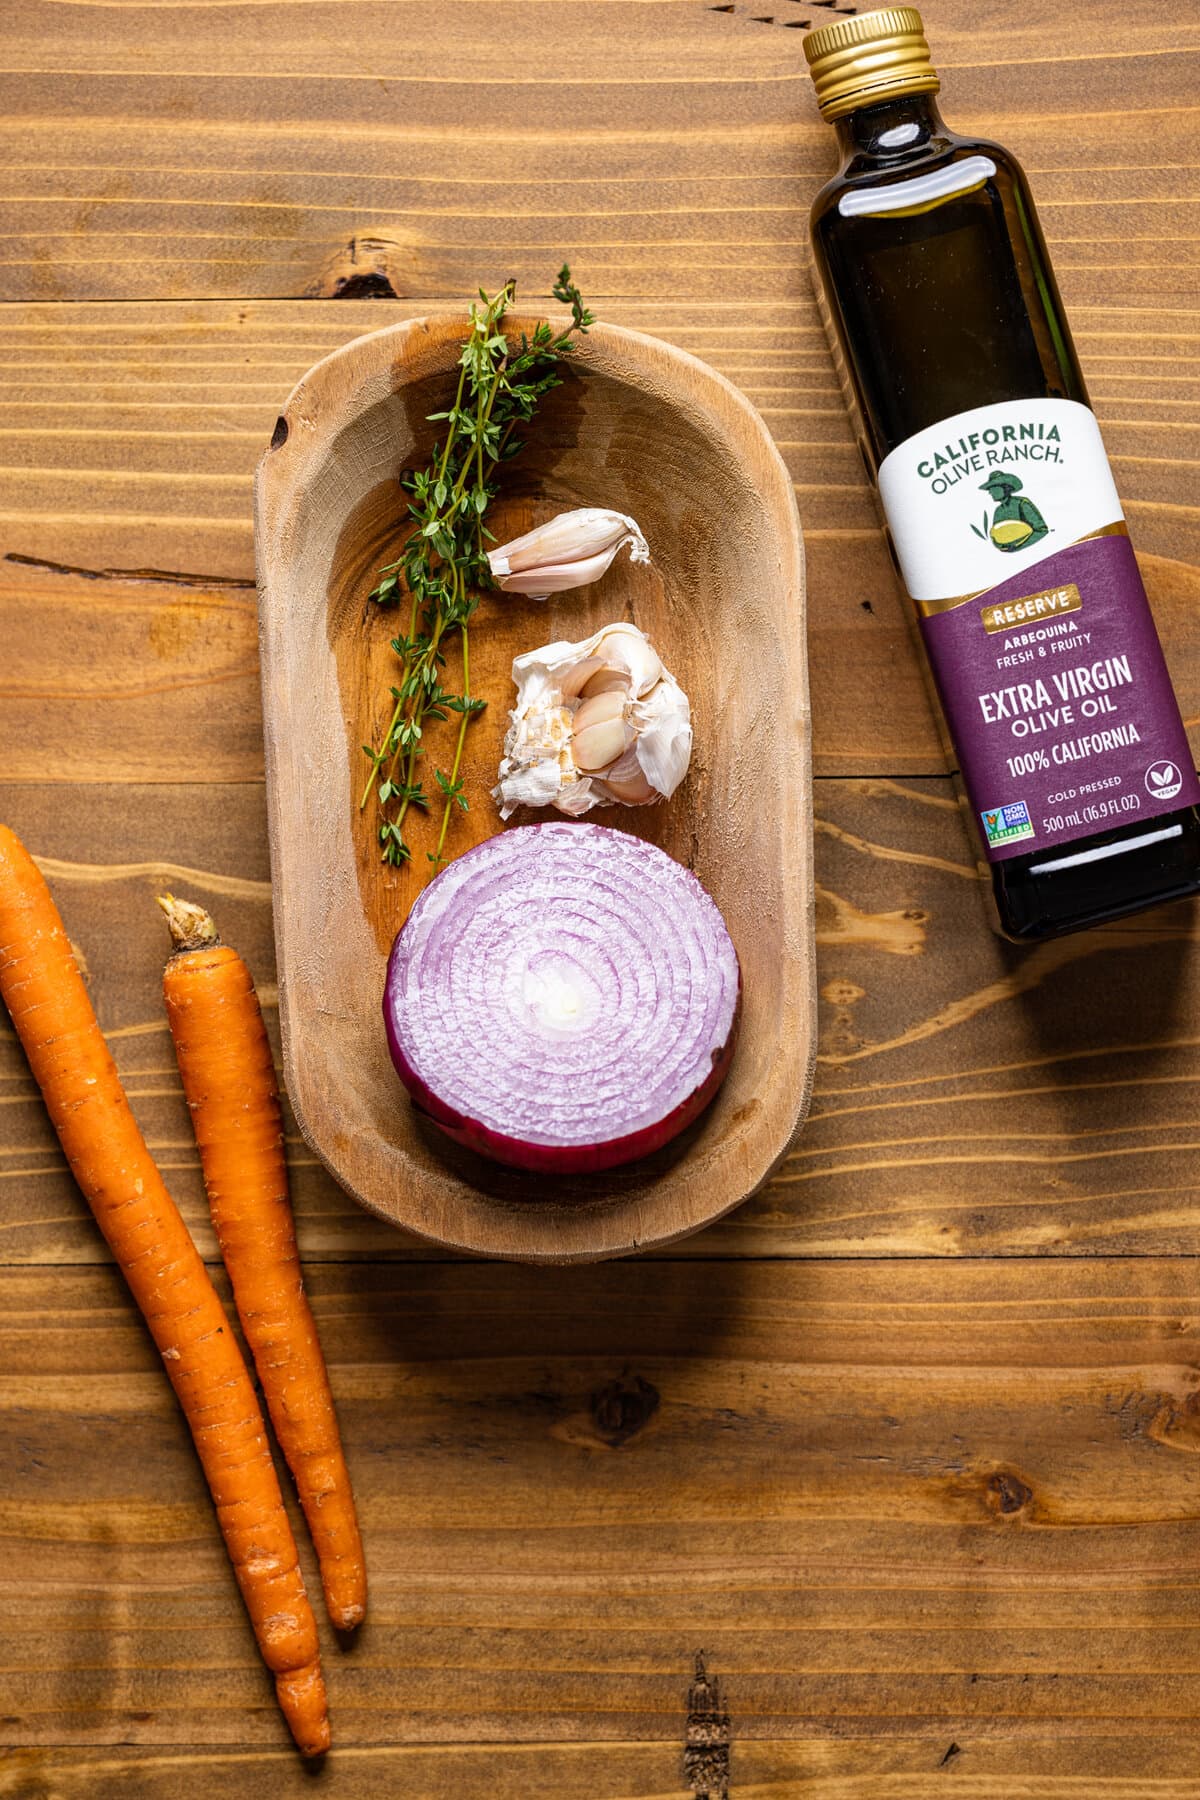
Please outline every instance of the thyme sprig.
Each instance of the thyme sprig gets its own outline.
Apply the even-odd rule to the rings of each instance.
[[[461,770],[467,727],[487,704],[471,694],[469,627],[483,590],[492,585],[484,540],[492,540],[484,519],[497,487],[497,470],[524,447],[518,431],[530,422],[543,395],[562,382],[557,368],[594,320],[564,264],[551,291],[571,312],[570,323],[557,332],[544,320],[512,346],[501,326],[516,294],[511,281],[491,297],[481,288],[459,360],[459,376],[453,406],[428,418],[446,424],[444,441],[436,444],[428,467],[401,476],[414,526],[397,559],[383,567],[370,599],[381,606],[399,605],[403,590],[410,598],[407,630],[390,643],[400,662],[400,678],[390,689],[394,709],[379,746],[362,746],[372,765],[359,808],[363,810],[375,792],[381,813],[378,834],[383,862],[397,866],[412,860],[405,827],[409,810],[441,808],[436,849],[426,853],[435,873],[441,865],[454,808],[469,810]],[[459,717],[451,770],[435,769],[433,793],[420,777],[428,723]],[[457,633],[461,647],[461,692],[442,684],[448,649]]]

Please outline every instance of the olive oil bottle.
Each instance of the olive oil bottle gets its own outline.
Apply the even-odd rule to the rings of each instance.
[[[1200,786],[1024,174],[1004,148],[948,131],[934,101],[939,87],[918,11],[899,6],[844,19],[812,32],[804,43],[821,111],[836,127],[844,162],[812,208],[812,248],[827,324],[864,459],[877,483],[892,553],[911,601],[978,838],[991,869],[1001,930],[1016,940],[1036,940],[1082,928],[1200,889]]]

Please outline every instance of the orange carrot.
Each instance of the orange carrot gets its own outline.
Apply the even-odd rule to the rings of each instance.
[[[160,896],[177,949],[164,970],[164,996],[177,1059],[199,1149],[212,1216],[238,1310],[280,1446],[294,1477],[318,1558],[329,1617],[339,1630],[356,1628],[366,1613],[366,1576],[361,1539],[326,1368],[313,1315],[303,1287],[288,1188],[281,1112],[270,1047],[251,973],[236,951],[221,943],[209,914],[190,902]]]
[[[148,1325],[191,1429],[239,1585],[290,1729],[305,1755],[320,1754],[330,1741],[315,1619],[309,1604],[254,1388],[217,1293],[133,1118],[52,897],[31,857],[11,830],[0,825],[0,988],[65,1155]]]

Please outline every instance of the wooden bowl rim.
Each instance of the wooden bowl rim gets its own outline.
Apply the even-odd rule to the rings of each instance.
[[[793,485],[781,454],[759,412],[735,384],[699,357],[662,339],[629,327],[597,320],[578,342],[570,362],[585,367],[594,345],[624,346],[631,351],[631,366],[647,366],[638,360],[648,351],[689,371],[700,383],[721,391],[756,437],[781,484],[780,502],[795,529],[790,546],[795,553],[797,579],[803,589],[804,573],[803,535]],[[336,412],[349,423],[361,409],[352,400],[374,377],[365,370],[357,384],[338,385],[331,393],[329,383],[339,365],[367,347],[390,339],[399,344],[423,332],[429,339],[430,351],[450,341],[460,343],[468,321],[466,313],[425,314],[361,334],[324,355],[296,381],[278,416],[289,423],[288,437],[279,445],[271,444],[259,460],[255,471],[256,527],[258,522],[258,498],[272,468],[278,465],[277,450],[294,446],[289,417],[297,400],[310,394],[338,402]],[[553,325],[565,324],[567,315],[511,313],[505,322],[508,335],[546,320]]]
[[[803,895],[804,1014],[807,1024],[802,1065],[796,1072],[787,1133],[760,1167],[750,1169],[736,1192],[714,1204],[685,1206],[676,1191],[662,1201],[676,1210],[670,1225],[660,1231],[612,1232],[613,1215],[625,1219],[638,1196],[630,1192],[581,1215],[594,1229],[594,1241],[564,1246],[559,1238],[569,1201],[550,1211],[531,1205],[526,1218],[547,1220],[544,1245],[513,1250],[468,1229],[454,1234],[421,1221],[392,1202],[366,1194],[338,1168],[309,1125],[294,1062],[287,973],[283,953],[284,895],[273,893],[284,1081],[301,1136],[333,1178],[366,1210],[429,1245],[488,1259],[559,1265],[606,1260],[665,1247],[691,1235],[737,1209],[769,1180],[790,1150],[809,1110],[816,1055],[815,888],[812,864],[811,717],[805,637],[806,595],[804,543],[794,488],[783,459],[759,412],[733,383],[692,353],[632,328],[597,321],[581,341],[572,363],[585,371],[590,363],[612,380],[623,381],[687,416],[703,418],[705,434],[713,436],[712,420],[679,383],[668,389],[647,379],[656,363],[684,371],[701,395],[707,387],[755,441],[773,483],[773,493],[759,480],[761,503],[779,547],[785,590],[795,597],[799,691],[792,695],[792,712],[802,731],[799,809],[802,841],[796,845],[791,873]],[[255,531],[263,681],[266,686],[270,663],[264,608],[268,587],[261,551],[295,502],[297,468],[284,476],[294,458],[306,459],[314,448],[295,424],[312,427],[304,407],[319,402],[324,431],[345,429],[364,410],[363,391],[377,386],[382,373],[401,374],[392,391],[407,385],[397,357],[380,355],[386,345],[398,350],[423,333],[431,353],[463,340],[466,312],[429,314],[395,322],[347,341],[317,361],[295,384],[279,414],[287,433],[264,452],[255,472]],[[274,721],[270,708],[263,707],[268,799],[273,814],[272,772]],[[558,323],[558,315],[512,313],[506,322],[508,331],[529,329],[543,318]],[[373,354],[354,381],[340,380],[343,364],[356,360],[368,346]],[[496,1199],[493,1203],[497,1224],[512,1213],[512,1206]],[[641,1199],[642,1219],[655,1202]],[[270,832],[274,859],[274,817]]]

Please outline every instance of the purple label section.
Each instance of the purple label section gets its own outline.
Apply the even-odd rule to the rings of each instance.
[[[1089,539],[1051,555],[983,596],[920,620],[923,637],[987,856],[993,862],[1058,846],[1200,802],[1200,785],[1130,542],[1124,534]]]

